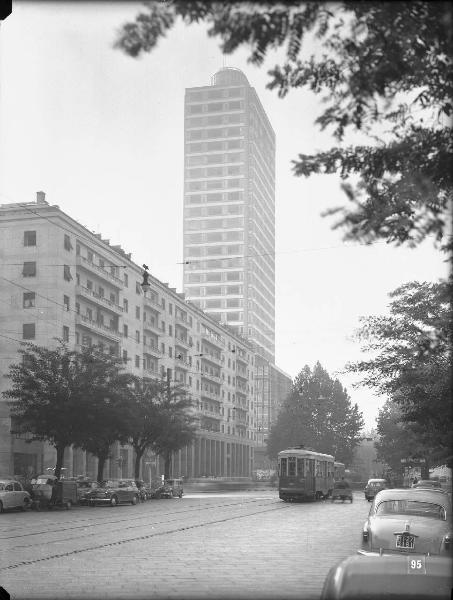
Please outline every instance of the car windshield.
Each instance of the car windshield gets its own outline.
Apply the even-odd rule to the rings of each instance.
[[[102,482],[99,484],[99,487],[106,488],[117,488],[118,486],[118,482],[116,481],[111,480],[107,480]]]
[[[416,501],[404,499],[396,500],[383,501],[377,506],[375,514],[380,516],[385,515],[394,515],[417,516],[427,517],[437,519],[446,520],[446,511],[444,507],[435,503]]]
[[[40,485],[49,484],[47,485],[52,485],[53,483],[53,481],[45,478],[40,478],[36,479],[36,484]]]
[[[371,487],[381,487],[386,483],[384,482],[378,481],[376,482],[370,482],[368,485]]]

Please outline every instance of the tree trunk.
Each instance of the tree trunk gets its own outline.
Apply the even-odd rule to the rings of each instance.
[[[166,451],[164,457],[164,476],[165,480],[170,478],[171,472],[172,452],[170,451]]]
[[[104,468],[106,460],[106,456],[98,456],[98,463],[97,476],[97,480],[99,483],[103,481],[103,476]]]
[[[144,453],[144,450],[136,447],[134,449],[136,454],[135,455],[134,476],[134,477],[136,481],[140,479],[140,463]]]
[[[54,474],[57,479],[60,479],[61,471],[62,467],[64,463],[64,456],[65,448],[66,446],[62,444],[55,445],[57,453],[56,464]]]

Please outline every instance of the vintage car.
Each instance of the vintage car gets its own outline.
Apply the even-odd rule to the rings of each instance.
[[[365,486],[364,493],[366,500],[371,501],[379,491],[388,487],[385,479],[375,478],[377,479],[369,479],[367,485]]]
[[[421,555],[379,554],[354,555],[346,558],[330,570],[324,583],[321,600],[423,600],[427,598],[435,600],[449,599],[453,581],[452,574],[452,561],[450,557],[430,556]]]
[[[24,510],[31,507],[31,496],[23,487],[20,482],[13,479],[0,479],[0,513],[4,512],[4,510],[13,509],[17,509]]]
[[[96,488],[86,494],[86,498],[90,506],[95,506],[98,504],[107,504],[111,506],[116,506],[121,503],[129,503],[133,505],[138,504],[140,494],[134,480],[105,480]]]
[[[84,505],[89,504],[89,496],[90,492],[91,492],[99,487],[99,483],[92,480],[85,479],[81,480],[76,480],[78,495],[78,503]]]
[[[410,489],[395,489],[383,490],[377,494],[371,506],[368,518],[364,525],[362,536],[362,550],[370,552],[399,553],[415,553],[421,555],[446,555],[451,554],[453,541],[451,500],[448,494],[441,490],[434,490],[419,488]]]

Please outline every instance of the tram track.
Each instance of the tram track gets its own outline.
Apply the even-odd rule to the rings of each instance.
[[[23,538],[29,538],[39,535],[48,535],[54,533],[62,533],[84,529],[91,526],[102,526],[122,524],[133,521],[142,521],[150,516],[157,516],[165,518],[161,521],[154,521],[148,524],[156,525],[170,522],[166,517],[190,514],[199,512],[200,506],[192,506],[181,510],[174,510],[166,512],[154,513],[142,513],[124,518],[111,519],[110,515],[107,519],[102,520],[91,518],[66,521],[64,523],[78,523],[78,525],[69,527],[58,527],[58,523],[55,523],[53,528],[48,528],[35,531],[29,531],[14,535],[0,535],[0,541],[13,540]],[[224,508],[258,503],[259,499],[241,499],[241,501],[224,503],[226,502],[207,505],[203,505],[203,511]],[[115,507],[114,511],[122,508],[120,507]],[[270,504],[267,501],[261,505]],[[112,510],[109,506],[103,509],[108,509]],[[274,501],[280,504],[278,500]],[[32,543],[27,545],[28,548]]]
[[[19,561],[4,567],[0,567],[0,572],[10,570],[43,562],[67,557],[84,553],[122,545],[139,541],[147,540],[158,537],[211,526],[267,513],[284,510],[288,510],[289,505],[279,503],[269,508],[232,516],[187,525],[183,525],[162,531],[156,531],[143,535],[93,545],[83,548],[48,555],[33,559]],[[131,528],[131,526],[121,530],[120,534]],[[218,504],[217,507],[227,506],[224,504]],[[190,511],[179,511],[180,514]],[[244,504],[244,502],[232,505]],[[97,532],[92,535],[99,535]],[[247,504],[252,504],[252,502],[247,502]],[[135,528],[141,525],[136,525]]]

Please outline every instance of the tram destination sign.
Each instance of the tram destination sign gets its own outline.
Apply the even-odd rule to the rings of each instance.
[[[403,458],[399,461],[403,464],[424,464],[426,463],[426,459],[425,458],[407,457],[408,458]]]

